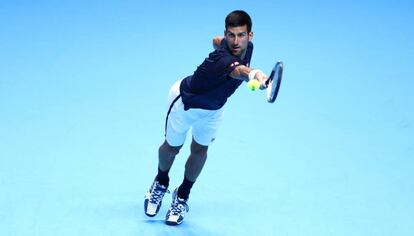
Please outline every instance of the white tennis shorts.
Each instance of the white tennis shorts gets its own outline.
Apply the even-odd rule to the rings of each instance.
[[[169,145],[174,146],[180,146],[184,144],[188,132],[191,127],[193,139],[200,145],[209,146],[214,141],[218,129],[222,121],[223,115],[223,108],[216,110],[193,109],[185,110],[180,94],[180,86],[181,80],[179,80],[170,88],[168,99],[168,108],[165,127],[165,138]]]

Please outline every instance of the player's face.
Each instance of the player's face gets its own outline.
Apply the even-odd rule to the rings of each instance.
[[[249,40],[250,42],[253,36],[253,33],[247,31],[247,27],[245,24],[244,26],[232,27],[228,27],[226,31],[224,32],[226,41],[227,41],[228,47],[232,53],[232,54],[236,56],[240,56],[246,51],[248,44]]]

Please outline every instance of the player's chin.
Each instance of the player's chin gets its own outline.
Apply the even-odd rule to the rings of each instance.
[[[240,49],[242,48],[232,48],[232,50],[231,50],[233,55],[237,56],[241,55],[242,50]]]

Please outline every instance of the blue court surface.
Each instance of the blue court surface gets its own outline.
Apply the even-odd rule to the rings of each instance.
[[[372,236],[387,235],[414,236],[414,74],[413,70],[414,54],[414,4],[410,1],[365,1],[356,3],[324,1],[209,1],[203,4],[196,1],[178,1],[173,3],[158,1],[4,1],[0,7],[0,236],[47,235],[207,235]],[[223,34],[225,16],[234,9],[245,9],[252,16],[255,48],[251,65],[269,73],[276,60],[283,59],[285,67],[281,90],[275,104],[267,104],[264,91],[250,92],[243,84],[226,104],[224,120],[216,140],[210,147],[208,161],[192,191],[189,202],[190,211],[182,225],[173,228],[164,224],[164,216],[169,206],[171,195],[166,195],[160,214],[153,218],[146,217],[143,210],[144,195],[156,174],[158,147],[163,141],[167,94],[170,87],[175,81],[192,73],[212,49],[211,38]],[[171,188],[182,182],[185,161],[189,153],[188,141],[171,169]]]

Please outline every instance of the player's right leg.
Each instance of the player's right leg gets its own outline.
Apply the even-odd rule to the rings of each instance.
[[[154,181],[151,186],[147,193],[145,195],[144,206],[144,210],[146,215],[151,217],[155,216],[158,212],[161,206],[162,202],[162,200],[166,192],[168,192],[168,187],[165,186],[159,183],[159,181],[155,180]]]
[[[159,147],[159,154],[158,173],[148,191],[145,195],[144,208],[146,215],[151,216],[155,216],[158,212],[161,206],[163,197],[168,190],[169,180],[168,173],[173,163],[175,158],[185,141],[187,131],[188,131],[191,125],[191,120],[188,119],[184,110],[184,106],[179,95],[179,89],[180,81],[178,81],[170,88],[168,109],[165,126],[165,142]]]
[[[169,178],[168,173],[170,168],[173,163],[175,157],[178,153],[182,146],[175,147],[171,146],[166,141],[159,147],[159,156],[158,173],[153,182],[150,188],[145,195],[144,206],[144,210],[146,215],[152,217],[158,213],[160,208],[162,204],[162,200],[164,196],[168,191],[169,182]]]

